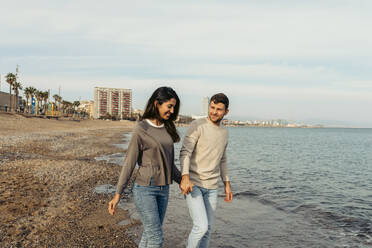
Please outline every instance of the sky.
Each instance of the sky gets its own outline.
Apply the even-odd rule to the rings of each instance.
[[[149,97],[158,86],[169,86],[175,89],[181,100],[181,113],[199,115],[202,111],[202,98],[223,91],[230,99],[229,119],[250,120],[284,119],[302,123],[341,126],[372,127],[372,0],[316,0],[312,1],[290,0],[244,0],[214,1],[210,0],[166,1],[125,1],[93,1],[77,0],[53,1],[29,0],[10,1],[6,0],[1,2],[0,27],[0,59],[1,91],[9,91],[4,76],[9,72],[15,72],[16,65],[19,64],[19,80],[25,87],[33,86],[41,90],[51,90],[52,95],[57,93],[60,86],[63,99],[71,101],[93,99],[94,86],[132,89],[134,108],[143,109]]]

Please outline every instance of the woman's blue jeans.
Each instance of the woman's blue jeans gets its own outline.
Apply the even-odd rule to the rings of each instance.
[[[141,186],[135,183],[133,189],[134,203],[135,201],[136,208],[140,216],[144,229],[140,243],[138,248],[161,248],[163,243],[162,225],[165,215],[168,202],[169,190],[169,185],[163,186]]]

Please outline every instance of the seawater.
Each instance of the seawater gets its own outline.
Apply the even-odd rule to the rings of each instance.
[[[223,202],[223,184],[219,185],[220,197],[210,247],[274,247],[278,248],[299,247],[348,247],[372,247],[372,129],[320,128],[316,129],[298,128],[272,128],[234,127],[229,129],[229,144],[227,149],[228,165],[234,196],[233,202],[228,204]],[[184,247],[187,237],[192,225],[183,196],[179,193],[178,184],[173,184],[171,188],[169,204],[163,229],[167,247]],[[123,165],[124,154],[114,154],[96,158]],[[97,192],[109,192],[115,186],[103,185],[96,188]],[[176,165],[180,166],[178,158],[182,142],[175,144]],[[123,203],[123,208],[133,208],[133,202]],[[177,128],[182,138],[186,131],[185,127]]]
[[[271,206],[278,214],[294,220],[293,227],[304,231],[302,238],[304,242],[299,241],[295,247],[372,247],[372,129],[312,128],[278,128],[232,127],[229,131],[229,144],[227,150],[229,172],[235,197],[239,200],[244,199],[256,200],[266,206]],[[264,241],[265,235],[257,238],[263,240],[251,240],[254,245],[246,247],[286,247],[289,243],[283,242],[283,246],[279,242],[271,244]],[[227,232],[240,233],[242,227],[232,226]],[[273,236],[279,233],[266,233],[266,239],[276,240]],[[309,231],[319,232],[313,237],[309,237]],[[185,133],[186,128],[179,128],[181,135]],[[177,152],[182,144],[176,144]],[[238,214],[244,219],[244,212]],[[223,188],[220,184],[220,192],[223,193]]]

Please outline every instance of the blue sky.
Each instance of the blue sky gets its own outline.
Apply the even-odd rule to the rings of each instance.
[[[16,64],[20,64],[20,80],[23,85],[58,93],[58,86],[62,87],[62,97],[67,100],[92,99],[94,86],[129,88],[133,89],[133,104],[135,108],[143,108],[147,99],[156,87],[164,85],[173,87],[178,93],[182,102],[181,112],[187,114],[197,114],[201,113],[202,97],[224,91],[231,99],[230,117],[237,119],[272,119],[281,118],[300,122],[367,127],[372,127],[372,117],[370,109],[372,105],[372,1],[326,1],[248,1],[80,1],[2,1],[0,20],[0,73],[2,77],[1,91],[9,89],[3,78],[6,73],[15,71]]]

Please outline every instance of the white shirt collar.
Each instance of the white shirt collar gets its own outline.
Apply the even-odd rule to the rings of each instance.
[[[156,125],[148,119],[145,119],[146,122],[151,126],[157,128],[163,128],[164,127],[164,123],[158,126],[159,125]]]

